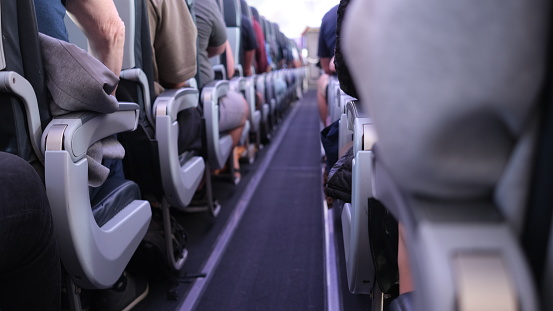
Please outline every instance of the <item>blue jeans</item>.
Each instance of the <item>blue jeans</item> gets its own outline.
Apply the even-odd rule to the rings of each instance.
[[[54,235],[51,213],[43,184],[37,173],[27,162],[16,156],[6,153],[0,152],[0,307],[1,311],[18,310],[60,310],[60,261]]]

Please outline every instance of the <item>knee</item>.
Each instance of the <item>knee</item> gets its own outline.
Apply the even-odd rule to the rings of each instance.
[[[247,101],[244,99],[242,100],[244,108],[244,112],[242,118],[243,118],[242,122],[242,126],[246,121],[250,113],[250,108]]]
[[[324,98],[326,98],[326,90],[328,83],[329,76],[326,74],[322,74],[319,79],[317,85],[317,90],[318,94]]]

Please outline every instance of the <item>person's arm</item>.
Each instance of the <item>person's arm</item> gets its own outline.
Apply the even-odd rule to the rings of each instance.
[[[125,37],[125,26],[119,16],[115,6],[112,0],[67,0],[66,7],[72,18],[80,27],[88,39],[90,44],[92,54],[116,75],[119,76],[122,67],[123,57],[123,48]]]
[[[252,75],[253,74],[251,69],[253,64],[253,60],[255,55],[255,50],[244,51],[244,65],[243,69],[244,75],[245,76],[247,77]]]
[[[321,67],[325,73],[330,75],[334,73],[334,66],[331,68],[330,64],[331,58],[325,57],[321,57],[323,58],[320,58]]]
[[[233,54],[231,46],[228,40],[227,40],[225,44],[226,46],[226,60],[227,78],[230,80],[234,75],[235,70],[235,66]]]
[[[226,41],[224,44],[217,46],[213,47],[209,46],[207,49],[209,59],[210,58],[219,55],[220,55],[225,52],[226,46]]]

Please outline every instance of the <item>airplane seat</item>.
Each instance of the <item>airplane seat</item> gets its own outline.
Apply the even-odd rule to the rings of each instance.
[[[241,138],[240,144],[249,148],[249,136],[250,130],[258,134],[261,113],[256,109],[255,96],[255,92],[252,77],[244,77],[243,73],[243,69],[241,61],[244,53],[243,44],[241,36],[242,10],[240,0],[224,0],[223,5],[223,10],[227,31],[227,38],[230,44],[235,63],[235,76],[229,81],[231,90],[241,93],[244,97],[249,107],[250,114]],[[250,157],[250,163],[254,159]],[[256,141],[259,141],[257,136]],[[254,153],[248,153],[251,155]]]
[[[399,5],[374,1],[353,2],[344,25],[344,49],[355,81],[372,81],[361,89],[361,96],[373,113],[378,141],[375,145],[371,179],[375,195],[404,225],[415,290],[413,294],[415,310],[546,310],[551,309],[551,223],[551,139],[549,114],[551,106],[551,39],[550,2],[491,1],[474,6],[470,2],[456,3],[429,0],[424,2],[431,10],[414,12],[408,2]],[[367,30],[388,29],[394,24],[394,35],[382,32]],[[524,83],[517,83],[520,72],[524,72]],[[430,89],[447,91],[436,96]],[[471,53],[470,62],[462,56],[465,52]],[[437,73],[449,67],[448,75]],[[517,35],[512,35],[511,29],[518,29]]]
[[[339,151],[344,149],[345,145],[353,141],[353,131],[348,128],[348,122],[347,105],[358,100],[344,93],[340,90],[342,93],[340,97],[341,106],[340,110],[341,112],[339,120],[339,126],[338,149]]]
[[[86,112],[72,112],[52,119],[49,110],[43,65],[33,1],[29,0],[1,0],[1,26],[3,35],[0,41],[1,92],[2,150],[15,154],[34,164],[43,163],[46,190],[52,213],[57,243],[63,265],[71,280],[70,284],[86,288],[109,288],[117,281],[147,230],[151,216],[149,203],[141,200],[133,183],[125,180],[119,189],[113,189],[104,195],[105,202],[117,198],[125,198],[104,206],[99,224],[94,217],[90,201],[88,181],[88,162],[85,158],[88,147],[100,139],[120,132],[133,130],[137,121],[137,105],[133,103],[119,103],[119,111],[109,114]]]
[[[341,217],[343,232],[344,248],[348,287],[351,292],[357,294],[372,294],[375,298],[380,294],[375,280],[375,268],[371,251],[369,237],[368,218],[369,199],[373,198],[372,187],[370,176],[372,165],[372,145],[376,137],[375,136],[372,122],[363,111],[359,101],[350,101],[347,106],[347,118],[344,118],[347,124],[348,131],[353,132],[353,149],[354,159],[352,163],[352,201],[343,205]]]
[[[266,102],[266,98],[265,81],[267,74],[263,73],[255,76],[255,90],[261,94],[262,105],[261,126],[260,132],[261,139],[263,143],[267,143],[271,139],[270,122],[270,104]]]
[[[163,216],[164,231],[167,237],[171,236],[170,206],[185,212],[207,211],[215,217],[221,207],[213,200],[210,179],[206,179],[206,206],[190,206],[193,197],[204,176],[209,174],[203,158],[198,151],[188,150],[180,151],[178,143],[179,129],[178,116],[190,109],[194,109],[198,104],[198,90],[191,88],[186,88],[166,90],[156,98],[154,89],[153,62],[149,33],[147,6],[143,0],[116,0],[114,2],[121,18],[126,26],[125,46],[123,61],[123,69],[120,76],[121,80],[117,92],[117,98],[136,101],[140,104],[140,116],[136,132],[118,135],[119,140],[128,152],[124,160],[125,175],[138,183],[143,196],[160,202]],[[188,252],[185,248],[181,253],[175,255],[172,238],[166,238],[167,264],[175,271],[180,270],[187,258]],[[75,37],[83,33],[74,33]]]

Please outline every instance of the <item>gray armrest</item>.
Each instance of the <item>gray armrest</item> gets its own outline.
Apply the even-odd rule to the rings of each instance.
[[[353,130],[354,130],[354,123],[356,118],[360,117],[364,117],[366,116],[362,111],[362,106],[360,102],[361,101],[356,100],[352,101],[351,101],[346,104],[346,113],[348,121],[348,129]]]
[[[158,150],[160,170],[162,179],[162,183],[166,198],[172,207],[182,210],[186,210],[191,200],[203,177],[205,168],[205,163],[203,158],[199,156],[179,155],[178,148],[178,139],[180,132],[177,117],[178,113],[183,110],[197,107],[198,103],[198,90],[191,88],[181,88],[168,90],[159,95],[154,104],[156,115],[156,139],[158,142]],[[179,270],[185,260],[176,261],[170,256],[172,264],[175,270]]]
[[[30,139],[33,148],[39,160],[43,163],[44,159],[40,146],[42,131],[41,122],[36,95],[32,86],[27,80],[15,72],[9,72],[0,72],[0,91],[3,92],[12,94],[18,97],[22,102],[25,108]]]
[[[218,74],[222,76],[221,80],[227,80],[227,78],[226,69],[224,65],[218,64],[220,65],[214,65],[212,68],[215,73],[216,76]]]
[[[137,104],[124,103],[120,105],[121,110],[108,114],[85,112],[72,113],[52,120],[44,132],[42,139],[45,157],[45,184],[51,208],[61,258],[64,266],[75,283],[84,288],[109,288],[117,281],[147,231],[151,215],[151,209],[149,203],[138,198],[122,208],[113,218],[100,227],[93,216],[90,201],[88,182],[88,161],[84,156],[89,146],[100,139],[122,131],[133,130],[137,125],[139,113]]]
[[[110,114],[102,114],[90,112],[77,112],[54,118],[48,125],[42,136],[42,150],[59,150],[61,146],[68,151],[73,161],[76,162],[84,157],[89,147],[94,143],[104,138],[121,132],[132,131],[136,128],[138,122],[139,108],[137,104],[131,103],[120,103],[120,110]]]
[[[417,296],[415,310],[474,310],[476,305],[479,309],[516,310],[538,310],[537,292],[518,237],[514,235],[510,226],[490,199],[435,200],[406,196],[402,191],[379,159],[378,146],[375,146],[372,183],[375,197],[384,204],[405,227],[410,262],[414,270],[416,292]]]
[[[243,68],[241,64],[235,64],[235,72],[234,76],[240,77],[244,77],[243,70]]]
[[[135,82],[141,86],[142,90],[143,98],[145,113],[146,111],[146,116],[150,124],[154,125],[153,112],[151,108],[150,95],[150,91],[147,77],[145,73],[141,69],[137,68],[129,69],[122,70],[120,74],[120,78],[126,80]]]
[[[202,91],[201,98],[206,126],[206,133],[207,143],[208,159],[213,169],[215,169],[223,167],[230,154],[232,147],[232,140],[229,135],[221,136],[219,132],[219,98],[225,95],[229,89],[229,82],[220,80],[218,81],[213,81],[204,86]]]
[[[199,95],[197,89],[189,88],[181,88],[179,89],[171,89],[165,91],[157,97],[154,103],[154,108],[156,117],[162,115],[166,115],[170,116],[171,121],[177,121],[177,114],[181,111],[186,109],[195,108],[198,106],[198,101]]]

